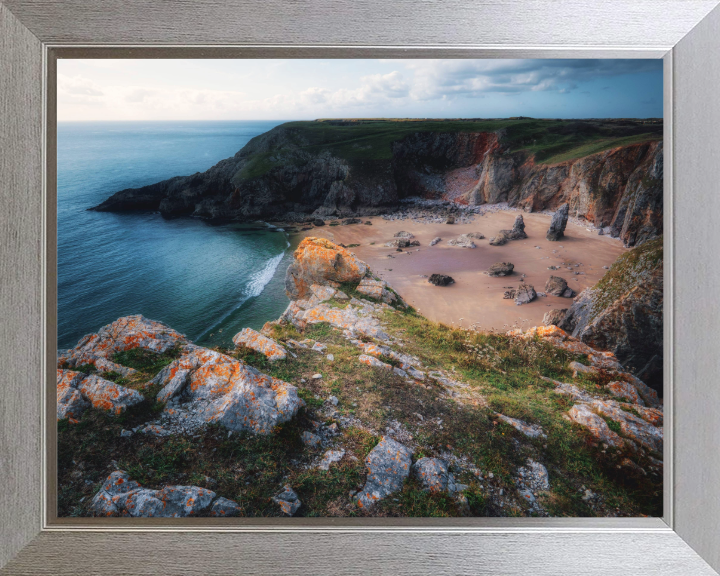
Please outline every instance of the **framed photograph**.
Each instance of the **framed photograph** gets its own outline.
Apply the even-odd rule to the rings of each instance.
[[[0,85],[2,152],[2,390],[0,565],[4,574],[187,573],[414,573],[541,574],[716,574],[720,570],[717,408],[714,284],[714,168],[720,147],[717,60],[720,14],[716,0],[649,2],[478,2],[310,5],[240,2],[197,4],[0,1]]]

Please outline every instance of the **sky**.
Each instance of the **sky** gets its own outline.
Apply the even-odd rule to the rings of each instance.
[[[460,118],[496,118],[514,116],[545,118],[662,117],[662,60],[525,59],[421,60],[134,60],[58,60],[58,121],[197,120],[300,120],[337,117]]]

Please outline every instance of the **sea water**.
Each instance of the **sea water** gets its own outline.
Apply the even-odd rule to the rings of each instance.
[[[189,217],[166,220],[158,212],[114,213],[87,211],[115,192],[205,170],[240,150],[249,140],[281,123],[276,121],[88,122],[58,124],[58,348],[70,348],[82,337],[123,316],[137,313],[165,323],[202,345],[230,345],[233,335],[246,326],[258,329],[267,321],[277,318],[288,305],[282,281],[291,255],[290,243],[284,231],[262,223],[214,225]]]

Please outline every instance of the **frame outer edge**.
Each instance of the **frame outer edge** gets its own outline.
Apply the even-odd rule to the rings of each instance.
[[[720,313],[714,290],[720,283],[720,268],[718,262],[720,198],[717,172],[720,161],[720,107],[717,96],[720,91],[720,8],[716,8],[673,49],[674,70],[674,186],[676,197],[674,218],[676,227],[674,277],[676,290],[675,371],[678,377],[674,398],[674,413],[675,455],[674,530],[716,570],[720,570],[720,486],[720,386],[717,381],[720,370],[720,343],[718,332]]]
[[[39,463],[41,451],[39,407],[41,403],[42,381],[41,296],[42,284],[41,249],[42,223],[42,96],[42,44],[4,5],[0,3],[0,150],[0,238],[0,308],[2,315],[0,326],[0,388],[2,395],[0,406],[0,461],[3,487],[0,491],[0,514],[4,520],[0,525],[0,567],[4,564],[38,533],[41,527],[41,500],[43,492]]]

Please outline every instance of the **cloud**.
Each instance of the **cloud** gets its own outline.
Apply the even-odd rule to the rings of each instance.
[[[477,97],[487,93],[499,93],[512,94],[531,91],[555,91],[559,93],[567,93],[576,89],[579,83],[600,78],[662,70],[662,60],[616,60],[558,59],[524,60],[496,59],[492,60],[431,60],[406,62],[406,66],[414,71],[414,84],[410,94],[416,100],[433,100],[460,96]]]

